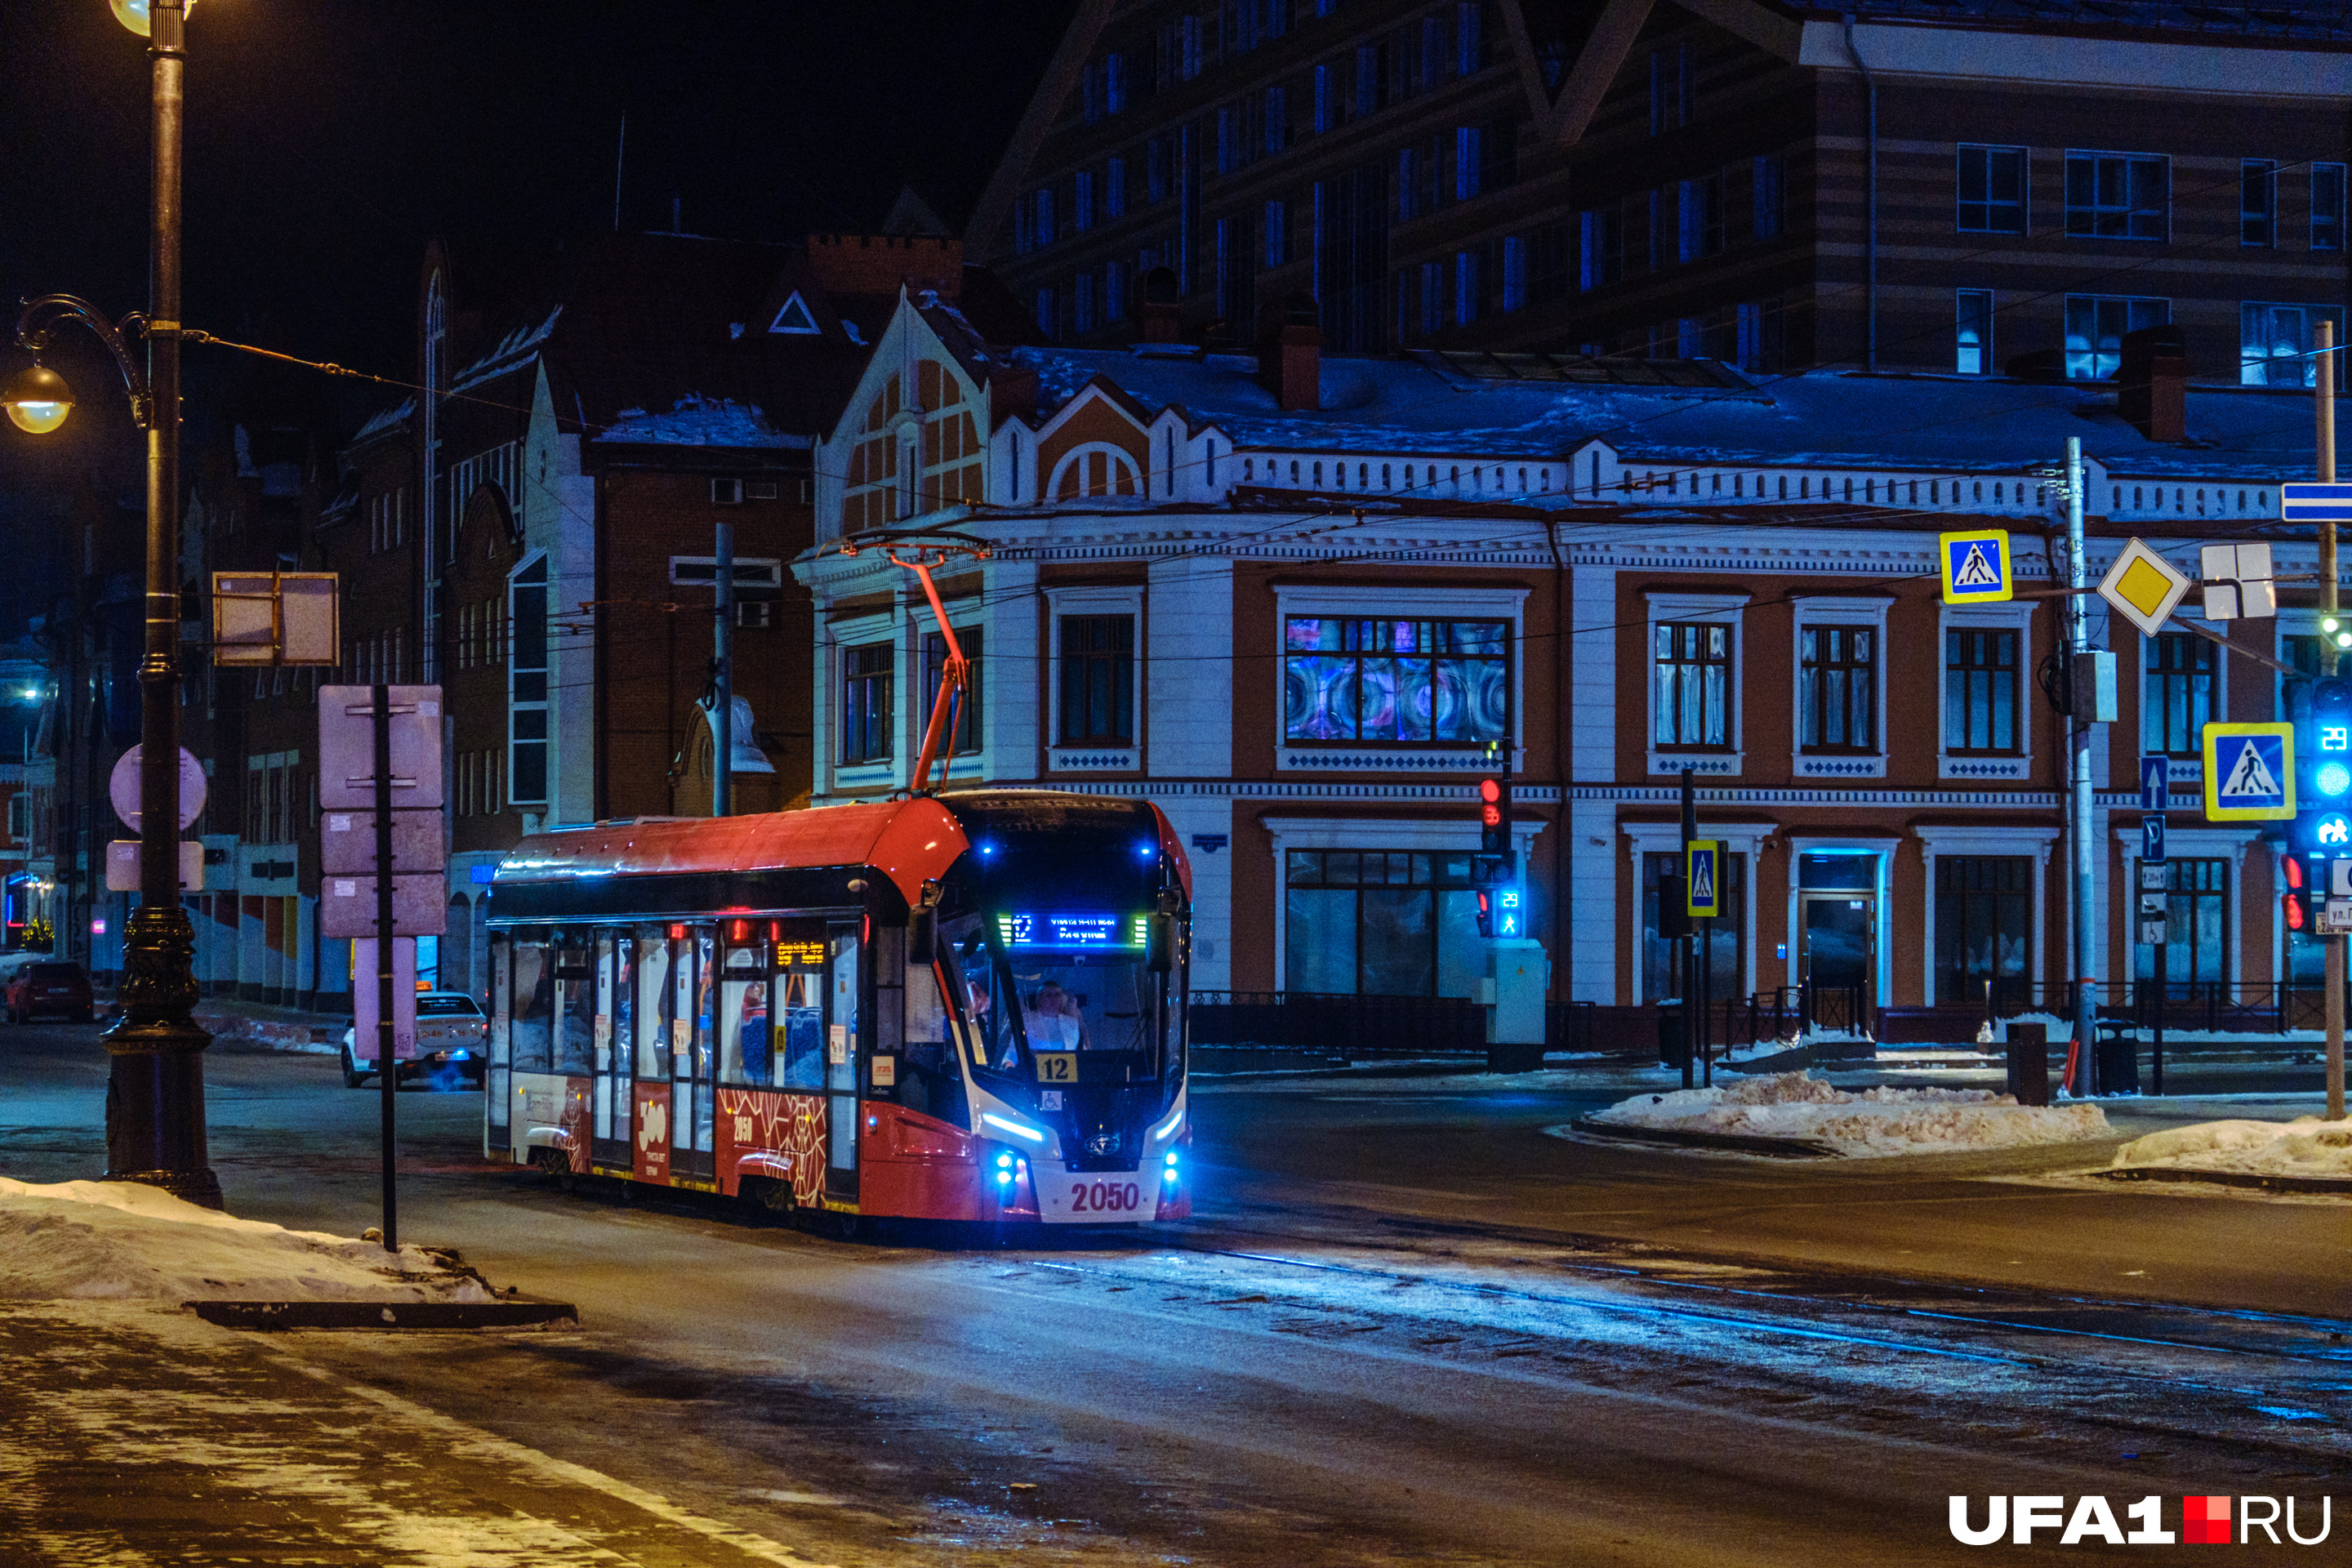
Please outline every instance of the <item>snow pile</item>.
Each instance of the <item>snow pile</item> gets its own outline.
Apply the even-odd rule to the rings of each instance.
[[[0,1177],[0,1300],[90,1300],[185,1301],[198,1300],[347,1300],[486,1302],[495,1297],[446,1252],[412,1246],[390,1256],[378,1243],[243,1220],[187,1203],[155,1187],[134,1183],[73,1182],[42,1186]]]
[[[1846,1092],[1801,1071],[1757,1078],[1731,1087],[1637,1095],[1592,1115],[1591,1121],[1647,1129],[1812,1141],[1853,1156],[2059,1143],[2099,1136],[2108,1128],[2103,1110],[2090,1103],[2046,1108],[2022,1107],[2012,1097],[1986,1090],[1879,1088]]]
[[[2124,1145],[2114,1156],[2114,1167],[2153,1167],[2352,1180],[2352,1122],[2330,1122],[2314,1116],[2283,1123],[2248,1120],[2228,1120],[2195,1124],[2148,1134]]]

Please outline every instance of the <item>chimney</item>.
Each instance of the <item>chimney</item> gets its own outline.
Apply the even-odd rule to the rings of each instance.
[[[1140,341],[1149,343],[1172,343],[1180,341],[1180,305],[1175,275],[1171,268],[1153,268],[1142,279],[1142,297],[1139,312],[1141,334]]]
[[[1261,342],[1259,352],[1259,380],[1275,396],[1280,410],[1319,410],[1320,332],[1316,324],[1317,306],[1312,295],[1297,294],[1291,296],[1283,323]]]
[[[2125,333],[2121,341],[2121,363],[2117,376],[2119,414],[2151,441],[2178,445],[2186,439],[2186,395],[2189,372],[2182,330],[2176,325],[2160,325]]]

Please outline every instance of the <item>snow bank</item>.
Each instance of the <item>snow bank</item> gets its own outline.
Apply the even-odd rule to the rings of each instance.
[[[2248,1120],[2228,1120],[2201,1123],[2151,1133],[2124,1145],[2114,1156],[2114,1167],[2153,1167],[2352,1180],[2352,1122],[2330,1122],[2314,1116],[2283,1123]]]
[[[2103,1111],[2094,1104],[2036,1108],[2020,1106],[2012,1097],[1986,1090],[1880,1088],[1847,1092],[1801,1071],[1758,1078],[1733,1086],[1633,1096],[1591,1116],[1593,1121],[1649,1129],[1815,1141],[1847,1155],[1874,1155],[2057,1143],[2100,1136],[2108,1127]]]
[[[388,1255],[380,1244],[236,1218],[184,1202],[155,1187],[133,1183],[74,1182],[42,1186],[0,1177],[0,1300],[90,1300],[186,1301],[197,1300],[488,1301],[495,1297],[448,1252],[411,1246]]]

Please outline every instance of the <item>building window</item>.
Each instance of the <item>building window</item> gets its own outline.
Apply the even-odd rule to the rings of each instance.
[[[1060,616],[1060,704],[1057,743],[1063,745],[1132,745],[1135,741],[1134,705],[1134,616],[1128,615]]]
[[[1962,232],[2025,233],[2027,214],[2027,155],[2024,147],[1963,145],[1958,149],[1957,168],[1958,196],[1956,227]]]
[[[1622,209],[1614,204],[1580,215],[1580,288],[1584,290],[1621,280],[1623,275],[1624,227]]]
[[[1081,233],[1094,227],[1096,208],[1095,196],[1095,176],[1091,171],[1080,170],[1074,176],[1073,227]]]
[[[2246,160],[2242,163],[2241,182],[2241,245],[2248,247],[2270,247],[2276,244],[2276,162],[2265,160]]]
[[[1990,985],[1993,1006],[2013,1011],[2029,1004],[2032,865],[2031,858],[2010,856],[1937,856],[1935,864],[1935,999],[1939,1005],[1983,1007]]]
[[[891,645],[886,642],[845,648],[843,655],[843,763],[853,763],[888,761],[892,755],[893,660]]]
[[[2066,233],[2071,237],[2163,240],[2168,233],[2168,159],[2159,156],[2069,152],[2066,156]]]
[[[1724,622],[1661,622],[1654,625],[1653,740],[1661,748],[1727,748],[1733,626]]]
[[[1990,290],[1961,289],[1957,291],[1956,349],[1955,367],[1958,374],[1972,375],[1990,374],[1993,364],[1993,296]]]
[[[2228,858],[2168,858],[2165,868],[2168,911],[2167,993],[2180,996],[2193,984],[2217,985],[2228,976]],[[2154,978],[2154,948],[2135,942],[2135,975],[2144,982]]]
[[[1509,622],[1498,620],[1376,620],[1293,616],[1286,622],[1285,660],[1285,736],[1294,742],[1461,742],[1507,739],[1510,733]]]
[[[2309,248],[2317,251],[2341,251],[2344,242],[2346,184],[2346,164],[2316,162],[2310,167],[2310,211]]]
[[[941,756],[977,753],[982,747],[982,628],[956,626],[956,637],[969,666],[966,684],[960,695],[951,700],[948,722],[940,737]],[[924,636],[925,681],[923,695],[923,721],[927,726],[942,682],[947,654],[945,639],[936,630]]]
[[[1706,948],[1709,996],[1717,1004],[1749,994],[1745,973],[1747,900],[1745,886],[1746,855],[1726,852],[1721,858],[1719,892],[1724,914],[1715,919],[1706,939],[1694,934],[1693,946]],[[1680,871],[1680,853],[1651,851],[1642,855],[1642,996],[1648,1001],[1673,1001],[1685,996],[1681,942],[1658,936],[1658,910],[1661,880],[1669,870]]]
[[[1486,952],[1476,930],[1476,892],[1471,879],[1473,855],[1331,849],[1286,852],[1285,858],[1285,986],[1290,993],[1469,997],[1483,976]]]
[[[1724,247],[1721,180],[1718,174],[1679,182],[1677,259],[1685,263],[1720,253]]]
[[[2170,302],[2167,300],[2069,294],[2065,303],[2065,370],[2069,379],[2110,379],[2120,367],[2120,340],[2126,332],[2168,322]]]
[[[1786,226],[1785,201],[1785,169],[1782,156],[1777,153],[1759,156],[1752,160],[1750,180],[1751,215],[1751,235],[1759,240],[1782,235]]]
[[[1263,265],[1269,268],[1281,266],[1288,259],[1286,235],[1286,204],[1279,199],[1265,202],[1262,234]]]
[[[513,574],[509,585],[509,621],[511,664],[509,674],[509,798],[520,804],[541,804],[548,798],[549,686],[547,611],[549,589],[547,560],[542,554]]]
[[[1326,64],[1317,64],[1312,70],[1312,129],[1319,134],[1333,129],[1336,106],[1334,100],[1332,84],[1332,68]]]
[[[2184,759],[2200,755],[2202,729],[2211,717],[2215,689],[2215,644],[2186,633],[2163,633],[2143,641],[2147,652],[2144,676],[2142,750]]]
[[[1264,93],[1262,121],[1265,149],[1269,155],[1283,151],[1287,143],[1288,115],[1286,88],[1271,86]]]
[[[2015,754],[2020,749],[2018,696],[2021,632],[2009,628],[1954,627],[1946,630],[1944,750],[1954,754]]]
[[[1810,626],[1801,628],[1800,713],[1800,745],[1811,752],[1871,752],[1875,751],[1875,628],[1864,626]]]
[[[2335,342],[2343,343],[2343,314],[2341,307],[2246,302],[2241,306],[2241,376],[2242,384],[2299,387],[2316,385],[2316,359],[2308,357],[2315,347],[2315,325],[2323,320],[2336,324]]]
[[[1528,241],[1523,237],[1509,237],[1502,242],[1502,268],[1500,308],[1506,313],[1524,309],[1528,301]]]
[[[1688,124],[1692,117],[1695,95],[1696,62],[1695,52],[1687,42],[1679,42],[1650,51],[1650,131],[1653,137]]]

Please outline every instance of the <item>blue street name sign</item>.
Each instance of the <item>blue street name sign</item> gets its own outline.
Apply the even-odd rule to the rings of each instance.
[[[2288,521],[2352,521],[2352,484],[2305,482],[2289,482],[2282,485],[2282,519]]]

